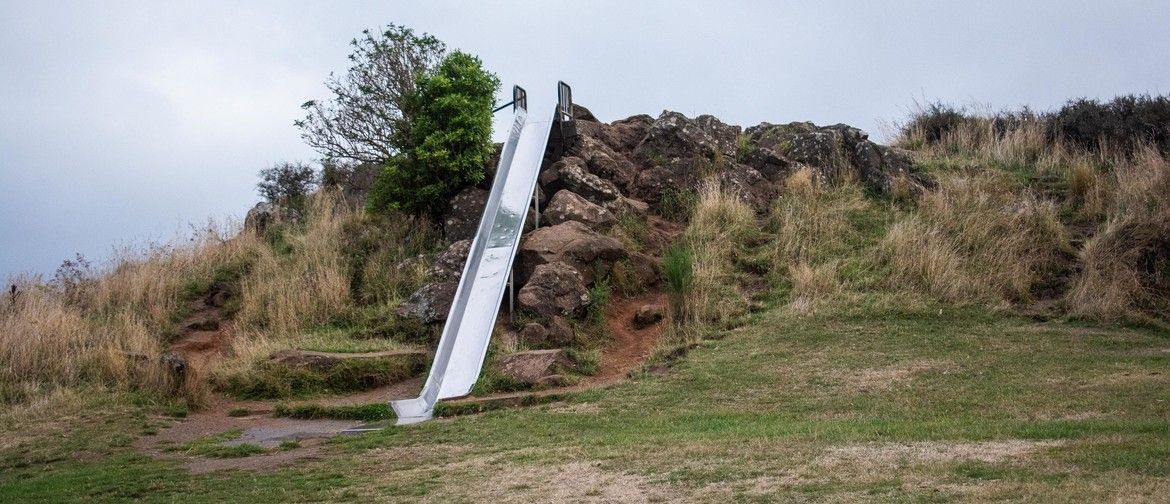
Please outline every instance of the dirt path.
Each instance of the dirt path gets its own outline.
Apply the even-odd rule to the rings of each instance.
[[[230,347],[232,324],[222,308],[232,295],[227,288],[218,285],[212,287],[209,292],[188,304],[190,315],[177,324],[175,328],[177,336],[172,344],[168,348],[169,352],[179,354],[195,376],[203,376],[205,371]]]
[[[662,321],[639,330],[633,326],[633,317],[639,308],[648,304],[659,304],[665,307],[667,301],[666,294],[659,292],[651,292],[633,297],[614,300],[607,311],[607,326],[614,341],[602,351],[599,373],[582,380],[575,385],[540,390],[503,393],[484,396],[470,396],[443,401],[455,405],[498,402],[519,403],[525,398],[554,396],[608,387],[624,380],[630,372],[639,368],[651,354],[667,322]]]
[[[278,401],[246,401],[215,394],[207,407],[157,434],[141,437],[134,443],[137,449],[153,457],[182,460],[186,469],[193,473],[232,469],[265,470],[316,457],[326,440],[362,426],[365,422],[340,420],[307,420],[272,417],[273,410]],[[666,322],[661,322],[639,329],[633,327],[633,317],[639,308],[648,304],[666,305],[665,294],[653,292],[630,298],[614,299],[607,312],[607,327],[614,340],[602,352],[599,372],[572,386],[535,391],[465,398],[447,401],[456,404],[472,402],[519,401],[527,397],[558,395],[611,386],[622,381],[649,357]],[[218,308],[200,300],[201,305],[182,323],[183,331],[170,350],[181,353],[196,370],[210,365],[230,343],[230,322],[224,321]],[[217,435],[230,430],[241,430],[241,437],[225,444],[254,444],[272,451],[241,458],[209,458],[176,452],[172,448]],[[307,401],[328,406],[371,404],[415,397],[423,386],[424,377],[417,377],[396,384],[358,393],[325,397]],[[297,441],[297,448],[281,449],[281,442]]]
[[[628,373],[641,365],[650,355],[662,331],[665,322],[660,322],[641,329],[635,328],[633,324],[633,318],[638,309],[646,305],[657,305],[666,306],[666,294],[659,292],[652,292],[629,298],[616,300],[611,304],[607,317],[607,328],[615,340],[611,346],[603,350],[599,372],[585,382],[606,382],[623,379]]]

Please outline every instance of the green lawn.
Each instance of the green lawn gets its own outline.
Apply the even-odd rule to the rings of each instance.
[[[664,376],[644,376],[609,390],[584,393],[561,403],[448,419],[331,442],[320,458],[277,471],[188,474],[175,462],[156,461],[135,453],[124,437],[151,428],[150,406],[126,406],[116,399],[88,417],[62,420],[75,428],[30,436],[28,428],[5,423],[5,433],[24,432],[1,445],[0,502],[87,501],[279,502],[328,500],[537,501],[786,501],[790,500],[963,501],[997,500],[1084,501],[1122,500],[1164,502],[1170,499],[1170,336],[1158,330],[1033,321],[980,311],[943,311],[792,317],[777,309],[692,351]],[[121,432],[121,441],[99,441]]]

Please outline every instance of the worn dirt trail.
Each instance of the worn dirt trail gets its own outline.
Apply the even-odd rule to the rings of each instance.
[[[183,460],[185,469],[194,473],[233,469],[266,470],[317,457],[326,440],[363,425],[361,421],[331,420],[307,420],[272,417],[277,400],[254,401],[238,400],[215,394],[205,408],[157,434],[140,437],[134,444],[139,451],[157,458]],[[631,371],[638,369],[650,355],[663,329],[665,321],[638,330],[632,325],[633,315],[645,304],[666,304],[664,293],[652,292],[630,298],[614,299],[607,312],[606,322],[613,341],[602,350],[599,372],[572,386],[535,391],[462,398],[450,401],[456,403],[520,400],[526,397],[557,395],[611,386],[624,380]],[[230,343],[230,323],[219,319],[215,330],[185,330],[170,349],[182,354],[195,369],[203,369],[219,358]],[[238,458],[219,459],[188,455],[166,449],[210,437],[234,429],[242,430],[240,438],[227,444],[252,443],[272,450],[285,441],[296,441],[299,447]],[[307,402],[332,406],[370,404],[417,396],[425,378],[420,376],[393,385],[356,393],[318,398]],[[220,315],[217,307],[211,306],[200,307],[184,325]],[[231,416],[232,411],[247,411],[244,416]]]

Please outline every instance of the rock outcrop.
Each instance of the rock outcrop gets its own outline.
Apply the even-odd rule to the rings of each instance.
[[[597,233],[584,224],[574,221],[569,221],[554,226],[542,227],[524,236],[521,241],[518,254],[520,258],[519,276],[523,283],[527,282],[538,266],[555,262],[562,262],[576,269],[588,283],[592,283],[596,276],[607,274],[612,267],[613,262],[624,258],[627,254],[622,244],[619,240]]]
[[[617,220],[613,213],[603,207],[591,202],[569,190],[561,190],[554,195],[542,215],[543,219],[547,224],[554,225],[570,221],[580,222],[595,230],[603,230],[613,225]]]
[[[405,301],[398,306],[396,314],[401,317],[416,319],[425,325],[445,321],[454,298],[458,285],[457,281],[440,281],[426,284],[416,291]]]
[[[572,330],[549,321],[550,316],[568,326],[566,317],[580,316],[588,300],[588,290],[596,279],[609,273],[618,260],[639,285],[652,286],[660,282],[657,255],[668,245],[705,180],[716,180],[724,190],[734,193],[759,214],[767,213],[782,190],[787,175],[807,167],[819,183],[831,184],[854,179],[879,194],[905,189],[916,193],[932,184],[905,151],[873,143],[863,131],[844,125],[818,126],[804,121],[785,124],[764,123],[744,129],[705,114],[694,118],[666,110],[656,117],[638,115],[609,123],[600,122],[586,107],[574,106],[579,139],[561,160],[548,160],[538,179],[538,199],[545,227],[523,233],[516,262],[520,306],[545,317],[540,324],[531,324],[518,335],[528,344],[553,345],[572,340]],[[429,323],[444,320],[488,195],[483,187],[466,189],[454,197],[443,220],[444,236],[454,244],[436,257],[430,281],[400,306],[399,313]],[[654,212],[676,223],[651,218],[640,252],[628,252],[621,241],[604,234],[628,214],[638,217]],[[526,220],[526,231],[534,219]]]
[[[269,226],[276,224],[296,224],[302,221],[302,215],[295,209],[268,202],[260,202],[247,212],[244,223],[245,229],[249,229],[261,234],[265,232]]]
[[[917,172],[909,155],[900,149],[876,144],[868,140],[868,135],[859,129],[841,124],[819,127],[809,122],[794,122],[786,124],[763,123],[745,130],[747,150],[743,154],[743,160],[773,182],[777,182],[800,167],[810,167],[820,182],[833,183],[852,178],[879,192],[891,191],[895,178],[902,178],[920,190],[927,181]]]
[[[576,269],[562,262],[553,262],[537,266],[528,281],[517,294],[517,303],[519,307],[545,317],[561,316],[579,316],[590,303],[590,296],[583,277]]]

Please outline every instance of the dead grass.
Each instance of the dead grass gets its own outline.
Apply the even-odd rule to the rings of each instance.
[[[818,307],[825,305],[840,297],[844,288],[838,274],[838,262],[834,261],[814,267],[806,263],[800,263],[789,268],[789,274],[792,284],[792,290],[790,295],[789,308],[797,313],[808,314],[815,312]]]
[[[947,125],[945,132],[931,131],[921,123],[903,129],[895,140],[895,145],[914,150],[935,158],[958,155],[981,162],[1012,166],[1031,166],[1043,173],[1056,173],[1065,165],[1071,154],[1061,143],[1049,142],[1046,126],[1042,118],[1025,113],[1013,117],[999,116],[986,107],[979,107],[974,113],[965,114],[964,120]]]
[[[695,341],[704,328],[725,325],[746,311],[747,301],[739,289],[735,262],[747,235],[758,231],[754,211],[735,194],[722,188],[716,178],[709,178],[702,184],[690,223],[680,241],[690,252],[692,277],[680,301],[686,308],[672,312],[671,329],[662,340],[665,345],[672,345]]]
[[[1068,250],[1067,237],[1053,204],[1038,199],[1028,191],[1015,187],[999,174],[949,175],[940,178],[938,189],[923,195],[916,211],[894,225],[883,242],[891,265],[891,279],[895,286],[922,289],[940,299],[955,303],[983,302],[994,306],[1002,302],[1020,302],[1032,299],[1032,289],[1059,267],[1063,252]]]
[[[0,311],[0,387],[3,403],[13,404],[32,400],[63,387],[95,384],[165,393],[171,392],[171,385],[157,363],[174,318],[184,308],[184,289],[192,282],[210,283],[218,271],[248,259],[259,247],[259,242],[246,234],[227,240],[234,227],[212,224],[196,232],[185,244],[153,246],[142,252],[123,251],[99,271],[83,271],[45,283],[40,277],[15,279],[19,294],[14,301],[5,300]],[[198,386],[179,392],[196,401],[203,394]]]
[[[1064,441],[1041,441],[1018,439],[977,442],[947,442],[927,441],[903,443],[871,443],[854,445],[838,446],[827,449],[817,460],[818,464],[828,466],[848,465],[856,469],[860,463],[875,469],[891,469],[908,462],[924,463],[929,462],[976,461],[988,463],[996,463],[1024,457],[1037,451],[1063,445]]]
[[[308,198],[306,217],[301,225],[281,224],[266,236],[241,231],[238,223],[211,223],[170,244],[155,244],[143,250],[124,250],[99,268],[76,266],[48,282],[37,276],[12,279],[19,293],[13,300],[6,296],[0,303],[0,404],[17,404],[37,400],[63,388],[96,385],[185,397],[195,406],[207,393],[205,376],[187,379],[178,390],[158,361],[176,334],[176,324],[189,313],[191,303],[215,284],[239,284],[238,317],[231,326],[232,355],[209,373],[216,374],[246,368],[276,350],[323,341],[305,336],[309,329],[362,310],[368,305],[350,291],[355,275],[368,290],[388,293],[372,302],[391,306],[428,274],[425,258],[403,266],[403,260],[431,247],[436,240],[427,224],[401,218],[396,226],[375,226],[330,193],[318,193]],[[369,252],[356,267],[349,247],[353,235],[368,228],[385,231],[368,240],[387,245]],[[410,234],[413,240],[393,239]]]
[[[1116,169],[1116,187],[1103,229],[1086,243],[1079,256],[1084,267],[1068,293],[1069,310],[1076,315],[1109,319],[1147,314],[1170,315],[1170,192],[1170,162],[1151,148],[1145,148],[1132,160],[1120,162]]]
[[[327,193],[319,193],[310,199],[303,233],[289,234],[286,239],[291,242],[292,252],[284,254],[269,248],[262,249],[251,272],[242,282],[241,322],[248,328],[262,329],[272,336],[279,337],[291,335],[308,327],[326,322],[345,307],[349,298],[349,278],[341,248],[343,241],[342,224],[352,212],[347,205],[337,205],[334,197]]]

